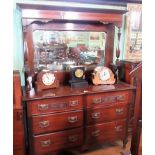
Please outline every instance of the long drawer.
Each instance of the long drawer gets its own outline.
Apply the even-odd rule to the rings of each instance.
[[[28,114],[29,116],[34,115],[50,113],[66,111],[81,109],[83,109],[83,107],[82,96],[73,96],[69,97],[59,97],[51,99],[47,99],[31,101],[28,102],[27,107]]]
[[[83,111],[81,110],[77,110],[79,111],[73,111],[60,113],[54,114],[45,115],[33,116],[31,121],[31,125],[33,134],[38,134],[42,133],[55,131],[67,129],[71,128],[80,127],[83,125]]]
[[[109,106],[120,103],[127,102],[131,102],[131,92],[127,91],[122,91],[118,92],[114,92],[106,93],[101,93],[89,95],[86,96],[86,107],[89,108],[96,107],[105,106]]]
[[[53,151],[62,149],[67,148],[79,146],[83,144],[83,128],[76,128],[78,129],[69,130],[61,132],[58,132],[47,134],[36,136],[33,137],[34,147],[34,155],[47,154]]]
[[[119,119],[127,118],[128,114],[129,105],[126,103],[122,104],[124,105],[118,104],[119,105],[115,105],[112,107],[108,107],[96,108],[92,108],[86,109],[86,124],[89,125],[97,123],[99,123],[111,121]]]
[[[95,125],[87,126],[86,129],[86,144],[97,143],[103,143],[105,141],[109,141],[119,139],[123,139],[125,137],[127,125],[127,121],[125,120],[121,120],[117,121],[106,123],[99,124]]]

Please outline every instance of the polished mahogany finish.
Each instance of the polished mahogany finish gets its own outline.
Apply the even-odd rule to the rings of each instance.
[[[22,9],[23,28],[25,32],[24,35],[24,39],[27,46],[26,50],[25,51],[25,62],[26,70],[29,71],[33,71],[34,67],[34,49],[33,45],[32,32],[37,29],[44,29],[56,30],[60,31],[61,30],[70,30],[85,31],[83,30],[90,31],[94,31],[105,32],[107,33],[107,37],[105,51],[105,66],[109,67],[113,60],[114,38],[115,26],[119,27],[119,29],[122,25],[122,16],[125,11],[123,12],[118,11],[117,13],[112,11],[108,13],[103,10],[99,12],[91,11],[65,11],[60,9],[58,10],[36,10]],[[67,24],[71,22],[73,28],[68,28]]]
[[[136,66],[142,61],[138,60],[120,60],[119,63],[119,79],[130,84],[135,85],[135,84],[130,75],[130,73],[135,67],[136,69]],[[132,133],[133,119],[134,111],[135,107],[133,103],[131,106],[130,118],[129,123],[129,128],[128,130],[130,134]]]
[[[129,106],[127,104],[129,103],[123,103],[123,104],[112,106],[107,107],[103,107],[91,109],[91,108],[86,110],[86,123],[87,125],[99,123],[111,121],[115,120],[120,119],[126,118],[128,116],[128,112]]]
[[[57,132],[46,134],[35,136],[34,137],[34,152],[32,152],[36,155],[44,155],[49,153],[50,154],[55,151],[68,148],[72,148],[76,146],[76,147],[81,145],[82,143],[83,145],[83,128],[79,128],[75,129],[69,130],[58,132]]]
[[[83,111],[81,110],[79,111],[72,111],[66,112],[55,114],[41,115],[37,116],[33,116],[31,122],[32,130],[33,134],[38,134],[46,132],[51,132],[55,131],[68,129],[82,126],[83,124]]]
[[[140,147],[142,132],[142,63],[139,63],[130,73],[130,74],[132,81],[136,87],[136,93],[134,109],[133,126],[131,142],[131,146],[130,148],[131,154],[135,155],[139,155],[139,150],[141,153],[141,145]],[[127,152],[121,152],[121,155],[129,155],[129,153]]]
[[[132,95],[133,95],[135,88],[132,86],[121,82],[114,85],[101,85],[97,86],[91,85],[85,88],[72,88],[68,86],[61,86],[58,88],[40,92],[29,92],[24,94],[23,99],[25,101],[27,108],[27,118],[28,122],[30,150],[30,154],[35,155],[41,154],[42,155],[57,151],[63,148],[68,148],[81,147],[81,149],[88,149],[91,145],[95,145],[103,143],[108,141],[121,140],[123,141],[123,146],[125,146],[127,139],[127,134],[129,114],[130,105],[133,101]],[[67,142],[70,139],[71,143]],[[67,134],[68,136],[62,135]]]
[[[120,121],[115,121],[106,123],[98,124],[91,126],[87,126],[86,131],[87,131],[86,134],[86,144],[102,143],[104,141],[112,141],[118,139],[122,139],[126,138],[126,127],[127,121],[125,120],[118,120]]]
[[[131,145],[131,153],[134,155],[138,155],[140,141],[142,126],[142,63],[138,64],[136,68],[132,70],[132,72],[130,73],[132,80],[132,81],[136,87],[136,93],[134,109],[133,126],[132,136]]]
[[[112,96],[113,94],[114,93],[119,91],[132,90],[135,88],[135,87],[129,84],[119,81],[119,82],[113,85],[101,85],[95,86],[91,84],[87,86],[89,87],[83,88],[78,88],[74,89],[68,86],[60,86],[60,87],[56,89],[46,90],[41,92],[31,91],[33,92],[28,92],[24,91],[23,98],[24,101],[38,101],[36,100],[44,101],[41,99],[52,99],[60,97],[71,97],[80,96],[85,94],[89,94],[92,95],[98,93],[106,93],[111,92]]]
[[[112,94],[110,93],[102,93],[94,94],[86,96],[87,104],[87,108],[91,108],[94,107],[94,108],[102,106],[106,106],[117,105],[118,103],[125,102],[130,102],[131,100],[131,93],[127,91],[122,91],[120,92],[113,92]]]
[[[82,98],[82,96],[71,96],[73,97],[67,96],[69,97],[57,98],[50,98],[42,100],[32,100],[28,102],[27,107],[27,111],[29,116],[34,115],[50,113],[60,112],[63,111],[78,110],[82,109],[83,105]],[[52,92],[51,93],[45,93],[47,94],[43,96],[46,97],[50,97],[50,95],[56,96],[55,95],[54,91],[52,94]],[[48,91],[50,92],[52,90]],[[26,99],[27,101],[27,98]]]
[[[24,118],[22,103],[22,95],[20,79],[20,75],[18,71],[14,71],[13,74],[13,151],[14,155],[25,155],[25,140],[24,125],[24,121],[23,116]]]
[[[134,87],[126,83],[118,82],[113,85],[101,85],[95,86],[89,83],[89,85],[83,88],[72,88],[68,86],[69,72],[65,72],[60,71],[58,78],[60,84],[60,88],[51,89],[37,92],[35,88],[28,92],[24,89],[23,99],[25,107],[27,122],[29,145],[29,155],[47,155],[65,148],[69,149],[78,147],[88,149],[93,145],[100,144],[108,141],[119,140],[123,140],[123,146],[125,146],[127,139],[127,132],[129,116],[129,109],[131,104],[134,100],[133,96],[135,89]],[[113,61],[113,57],[115,30],[115,26],[119,28],[122,26],[122,17],[126,10],[124,9],[120,10],[114,9],[94,9],[90,8],[88,9],[80,8],[51,6],[26,4],[18,4],[22,9],[22,16],[24,35],[24,40],[27,48],[25,50],[25,62],[26,79],[29,74],[34,80],[36,77],[34,62],[34,50],[32,32],[37,29],[42,30],[52,30],[65,31],[69,30],[84,31],[105,32],[106,34],[105,56],[104,63],[108,68]],[[91,71],[86,74],[86,79],[90,77]],[[72,28],[67,27],[68,23],[72,24]],[[95,140],[94,136],[99,140]]]

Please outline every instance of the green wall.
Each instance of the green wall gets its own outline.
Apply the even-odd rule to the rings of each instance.
[[[13,68],[14,70],[18,70],[20,71],[21,79],[21,83],[22,85],[26,84],[24,82],[24,71],[23,73],[24,63],[23,48],[23,41],[22,28],[21,15],[21,11],[18,7],[17,9],[15,4],[14,2],[13,17],[13,24],[14,28],[13,26],[14,32],[14,41],[13,39],[14,43],[13,56]]]

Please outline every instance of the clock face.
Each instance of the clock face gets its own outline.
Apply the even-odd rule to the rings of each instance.
[[[75,72],[75,77],[80,78],[83,76],[84,72],[82,69],[76,69]]]
[[[50,73],[44,73],[42,77],[42,80],[43,84],[48,86],[53,84],[55,80],[55,78],[54,74]]]
[[[105,81],[109,79],[110,79],[110,74],[108,70],[109,69],[105,69],[101,70],[101,72],[99,73],[99,77],[101,81]]]

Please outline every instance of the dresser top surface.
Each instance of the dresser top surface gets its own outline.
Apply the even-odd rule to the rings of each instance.
[[[86,86],[88,87],[80,88],[72,88],[69,86],[61,86],[58,88],[46,90],[39,92],[35,92],[37,91],[33,90],[28,93],[23,89],[23,101],[27,101],[41,99],[46,99],[58,97],[72,96],[77,95],[91,94],[98,93],[114,92],[118,91],[133,90],[135,89],[135,87],[126,83],[120,82],[117,83],[113,85],[96,85],[98,86],[90,85]]]

